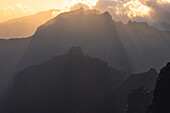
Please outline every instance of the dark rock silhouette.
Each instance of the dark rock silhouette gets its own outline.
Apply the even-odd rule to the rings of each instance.
[[[147,107],[151,104],[153,97],[153,91],[151,91],[145,88],[141,87],[140,88],[136,88],[134,89],[129,93],[127,101],[128,101],[128,104],[126,113],[146,113],[146,111]]]
[[[113,113],[114,109],[114,105],[115,103],[113,97],[113,83],[112,78],[116,78],[117,75],[112,75],[113,72],[120,73],[114,69],[108,67],[107,63],[99,59],[93,58],[87,55],[82,52],[80,47],[72,47],[66,55],[58,56],[49,61],[39,65],[27,68],[21,72],[16,75],[13,87],[11,91],[6,98],[1,106],[3,109],[3,113],[13,113],[14,110],[17,113],[57,113],[61,112],[66,113],[75,113],[79,112],[84,113]]]
[[[170,113],[170,81],[169,83],[170,79],[170,63],[168,63],[165,67],[161,69],[159,76],[157,80],[156,87],[155,86],[154,96],[152,104],[148,109],[148,113]]]
[[[143,87],[147,87],[149,89],[154,89],[156,82],[156,80],[158,76],[158,74],[155,69],[150,69],[150,70],[144,73],[136,74],[132,75],[119,83],[116,87],[115,85],[114,91],[114,95],[116,103],[117,101],[116,108],[116,112],[114,113],[123,113],[123,111],[125,110],[127,103],[128,105],[127,100],[128,96],[132,89],[136,87],[136,88]]]
[[[58,112],[73,113],[78,112],[89,113],[93,112],[104,113],[119,113],[123,112],[127,104],[126,102],[128,95],[132,88],[136,86],[139,87],[143,86],[153,88],[155,79],[157,76],[156,70],[152,69],[145,73],[132,75],[131,76],[125,72],[119,71],[108,66],[107,63],[99,59],[90,57],[90,56],[83,53],[80,46],[75,47],[71,47],[66,55],[58,56],[46,62],[39,65],[35,65],[27,68],[17,74],[14,80],[14,84],[10,86],[10,91],[5,94],[4,98],[1,102],[1,107],[0,111],[2,111],[5,113],[13,113],[14,110],[18,113],[52,113]]]

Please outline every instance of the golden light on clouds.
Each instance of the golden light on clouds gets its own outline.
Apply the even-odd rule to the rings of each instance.
[[[143,4],[138,0],[132,0],[128,2],[123,5],[124,8],[125,6],[126,10],[124,14],[127,14],[128,17],[131,18],[139,16],[142,17],[147,16],[151,13],[150,12],[151,9],[147,6]]]
[[[92,8],[91,9],[95,6],[96,6],[96,5],[99,0],[67,0],[64,2],[67,7],[70,7],[78,3],[81,3],[86,5],[90,7],[88,8]]]
[[[85,9],[88,9],[88,7],[91,9],[95,8],[100,11],[102,12],[107,11],[112,15],[113,19],[117,20],[118,21],[125,21],[124,23],[130,19],[132,19],[130,20],[136,19],[139,17],[146,19],[145,18],[151,17],[150,15],[158,12],[154,12],[155,9],[152,7],[164,7],[164,5],[170,5],[170,0],[47,0],[28,0],[30,1],[22,0],[21,1],[15,0],[3,0],[0,5],[0,22],[15,18],[16,18],[29,15],[42,11],[46,11],[52,9],[60,9],[60,11],[54,12],[52,14],[53,18],[54,17],[63,12],[65,12],[76,9],[80,7],[85,7]],[[165,8],[163,9],[170,10],[166,8]]]
[[[18,17],[30,15],[35,13],[36,11],[33,10],[32,7],[29,7],[24,5],[20,3],[16,3],[14,6],[10,6],[0,9],[0,22],[3,21],[10,20],[8,19],[18,18]]]
[[[158,3],[170,3],[170,0],[158,0]]]

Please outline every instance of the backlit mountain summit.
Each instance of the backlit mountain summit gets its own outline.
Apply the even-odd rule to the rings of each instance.
[[[84,10],[82,7],[81,9],[69,12],[63,13],[59,15],[45,24],[40,26],[32,38],[32,40],[27,49],[20,65],[20,69],[29,66],[33,64],[38,64],[51,58],[54,56],[62,54],[72,46],[80,45],[85,51],[87,53],[95,57],[101,58],[109,63],[113,67],[127,71],[134,72],[145,71],[152,67],[159,69],[167,60],[170,60],[170,55],[169,51],[170,47],[169,43],[170,43],[170,32],[162,32],[155,29],[149,26],[145,23],[130,22],[126,25],[118,22],[113,21],[111,15],[107,12],[103,13],[103,14],[96,10]]]

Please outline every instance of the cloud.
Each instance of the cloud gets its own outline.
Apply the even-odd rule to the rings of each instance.
[[[57,9],[57,10],[52,11],[52,18],[53,18],[60,14],[62,11],[61,9]]]
[[[1,16],[2,20],[1,18],[0,21],[4,21],[14,18],[16,18],[28,15],[35,13],[35,11],[30,7],[22,5],[24,4],[18,3],[14,6],[9,6],[5,8],[3,8],[0,12],[1,12]]]
[[[34,12],[32,8],[27,6],[22,5],[21,3],[17,3],[16,5],[16,9],[17,8],[24,14],[30,14]]]
[[[80,9],[81,7],[87,10],[89,10],[91,8],[87,5],[82,3],[78,3],[70,7],[71,12],[73,10]]]
[[[101,11],[109,11],[112,16],[114,20],[118,21],[122,21],[123,23],[127,23],[129,20],[142,22],[145,21],[149,23],[149,24],[158,28],[158,29],[165,30],[170,30],[170,20],[169,22],[170,14],[170,0],[99,0],[95,7],[95,8],[100,10]]]

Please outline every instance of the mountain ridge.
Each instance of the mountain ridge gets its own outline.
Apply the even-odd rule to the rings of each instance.
[[[86,53],[90,53],[90,55],[98,57],[106,61],[113,67],[117,68],[121,70],[133,72],[142,72],[152,67],[158,70],[167,60],[170,56],[167,52],[170,47],[168,43],[170,40],[169,38],[170,34],[169,32],[165,32],[159,31],[149,26],[148,24],[144,23],[130,22],[129,24],[125,25],[121,23],[113,21],[110,14],[108,12],[100,14],[95,14],[96,10],[90,10],[91,12],[86,15],[86,10],[82,9],[64,13],[63,13],[39,27],[33,37],[30,47],[28,47],[28,52],[26,56],[23,60],[28,60],[28,57],[31,58],[31,53],[35,57],[42,57],[42,59],[50,59],[50,53],[52,56],[56,56],[56,52],[51,52],[55,49],[59,50],[61,55],[65,51],[72,46],[79,45],[85,49]],[[40,48],[44,48],[47,53],[39,55]],[[36,59],[35,63],[41,63],[40,59]],[[40,47],[36,47],[37,44]],[[49,50],[51,51],[47,51],[47,47]],[[32,63],[29,60],[28,63]],[[159,50],[161,52],[159,55]],[[74,26],[74,29],[71,28]],[[164,40],[161,39],[164,38]]]
[[[58,12],[61,10],[52,9],[48,11],[42,11],[32,15],[22,17],[14,19],[13,19],[0,23],[0,38],[3,39],[19,38],[28,37],[32,36],[36,31],[37,28],[41,25],[45,23],[49,20],[53,18],[53,17],[52,13],[54,12]]]

